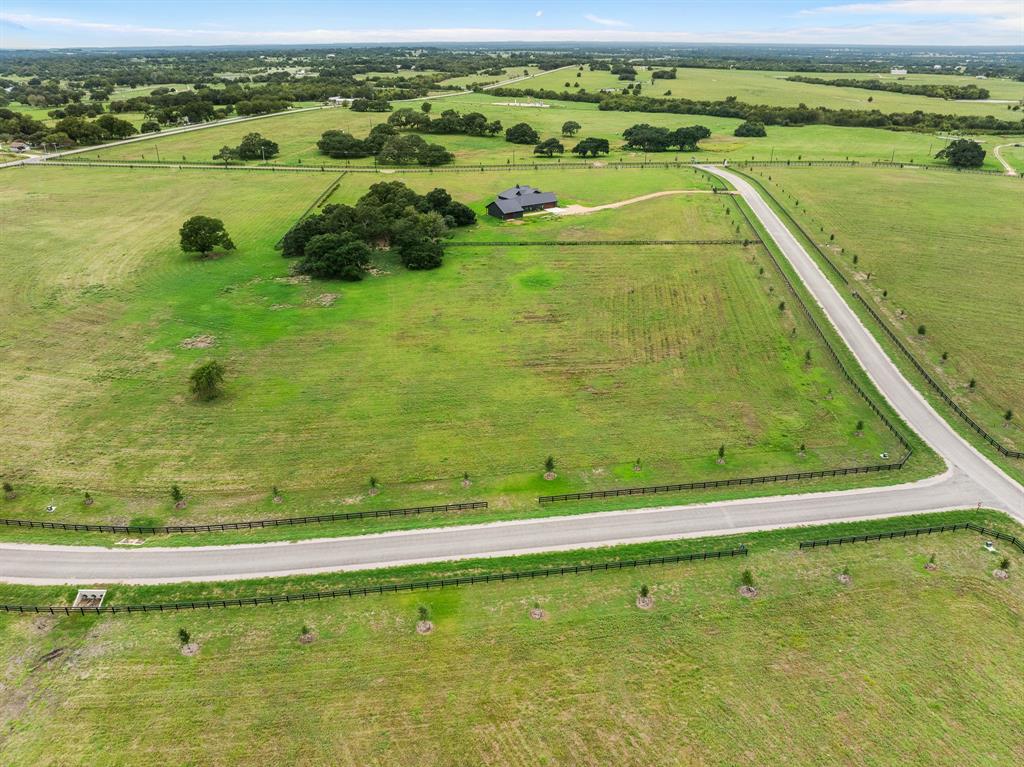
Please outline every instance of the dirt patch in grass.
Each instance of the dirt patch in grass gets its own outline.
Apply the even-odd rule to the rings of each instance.
[[[543,609],[539,608],[532,608],[529,612],[530,618],[534,620],[545,620],[547,617],[547,613]]]
[[[311,282],[311,277],[308,275],[291,275],[287,277],[279,277],[275,278],[275,282],[294,285],[297,284],[305,284]]]
[[[738,593],[742,596],[746,598],[755,598],[758,594],[758,590],[754,587],[745,585],[738,588]]]
[[[417,621],[416,628],[416,632],[419,634],[424,635],[432,633],[434,629],[434,625],[431,621],[427,620]]]
[[[182,645],[181,644],[180,651],[183,656],[189,657],[193,657],[200,651],[200,645],[195,642],[190,642]]]
[[[210,348],[216,344],[216,338],[212,335],[200,335],[184,339],[180,344],[181,348],[190,349],[203,349]]]
[[[339,297],[338,294],[332,293],[323,293],[312,299],[311,303],[318,306],[325,307],[329,307],[333,305]]]
[[[841,585],[848,586],[852,584],[852,579],[850,575],[845,574],[841,574],[836,578]]]
[[[995,569],[992,576],[999,580],[1008,580],[1009,574],[1006,570],[1000,569]]]
[[[316,641],[316,636],[313,632],[301,634],[299,635],[298,642],[303,645],[309,645]]]
[[[653,608],[654,602],[653,597],[649,596],[638,596],[636,599],[636,605],[639,609],[648,610]]]

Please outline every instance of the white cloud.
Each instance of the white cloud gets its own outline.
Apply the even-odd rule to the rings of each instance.
[[[535,14],[536,17],[540,17],[543,16],[543,12],[542,10],[538,10]]]
[[[610,26],[625,23],[603,18],[603,28],[570,29],[453,27],[443,28],[310,29],[255,31],[221,28],[173,28],[87,21],[72,18],[0,13],[0,25],[5,26],[4,47],[107,46],[133,46],[187,44],[203,45],[326,44],[521,42],[733,43],[927,45],[1019,45],[1022,36],[1020,19],[984,17],[956,20],[951,18],[889,19],[890,23],[841,24],[753,30],[736,29],[698,34],[682,31],[648,31]],[[857,6],[917,3],[917,0],[896,0],[888,3],[861,3]],[[979,0],[979,5],[1006,5]]]
[[[929,16],[1013,17],[1019,18],[1024,17],[1024,4],[1017,0],[882,0],[878,2],[850,3],[817,7],[800,11],[800,15],[810,15],[826,13],[849,14],[878,14]]]
[[[609,27],[626,27],[630,26],[627,22],[619,20],[600,17],[592,14],[585,14],[584,18],[589,21],[596,24]]]

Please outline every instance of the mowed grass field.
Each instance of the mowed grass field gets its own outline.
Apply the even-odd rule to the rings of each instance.
[[[599,111],[596,104],[548,101],[549,108],[505,106],[515,100],[482,92],[432,100],[434,115],[450,108],[463,112],[478,111],[508,127],[520,122],[530,123],[544,138],[559,137],[567,149],[563,162],[579,161],[569,151],[579,138],[591,136],[609,139],[613,152],[598,159],[602,162],[721,160],[818,160],[825,159],[940,163],[932,156],[947,143],[947,139],[920,133],[829,126],[769,127],[767,138],[737,138],[732,135],[740,120],[707,116]],[[222,145],[236,146],[245,134],[256,131],[280,144],[280,154],[271,163],[340,166],[373,164],[373,158],[334,160],[320,153],[315,145],[325,130],[342,129],[365,138],[373,125],[387,121],[387,113],[361,113],[342,108],[327,108],[294,114],[284,114],[238,124],[221,126],[119,146],[101,147],[76,157],[84,159],[155,161],[158,146],[162,162],[190,161],[209,162]],[[456,165],[516,163],[559,164],[559,158],[534,157],[532,147],[507,143],[502,135],[488,138],[453,135],[423,135],[430,142],[443,144],[456,155]],[[623,149],[622,131],[638,122],[673,128],[701,123],[712,131],[712,137],[702,142],[698,153],[645,153]],[[561,138],[561,125],[571,119],[583,126],[576,138]],[[420,102],[394,102],[392,107],[420,109]],[[985,168],[1003,169],[993,156],[986,157]],[[1013,140],[984,137],[995,144]]]
[[[273,245],[331,179],[327,174],[225,174],[218,172],[34,168],[6,174],[5,238],[10,249],[2,356],[3,420],[10,425],[0,456],[5,475],[19,484],[148,496],[158,506],[172,482],[191,492],[262,498],[272,483],[292,491],[334,488],[339,502],[358,503],[372,474],[388,487],[387,503],[401,506],[405,486],[448,492],[466,472],[506,500],[623,481],[648,483],[871,463],[898,446],[860,399],[845,386],[758,245],[563,248],[471,247],[450,249],[443,269],[409,274],[382,254],[379,275],[357,284],[295,281]],[[494,192],[520,182],[556,190],[568,200],[593,206],[660,189],[706,190],[706,181],[695,172],[610,170],[409,176],[408,183],[422,193],[442,182],[479,212]],[[587,230],[592,237],[749,238],[728,196],[703,193],[667,197],[592,215]],[[239,250],[208,262],[183,255],[177,248],[177,226],[195,212],[223,218]],[[187,395],[187,375],[199,363],[213,357],[229,369],[225,397],[198,404]],[[578,237],[579,219],[511,224],[503,231]],[[343,177],[335,201],[355,200],[379,177],[353,174]],[[495,239],[496,223],[485,222],[456,236],[467,241]],[[558,481],[540,481],[541,464],[549,453],[559,461]],[[212,348],[182,348],[183,341],[212,335]],[[32,511],[15,500],[4,505],[8,515]],[[715,452],[726,444],[728,461],[716,465]],[[863,436],[853,435],[859,419],[867,424]]]
[[[801,103],[835,109],[876,110],[884,113],[921,111],[944,114],[989,115],[1002,119],[1020,119],[1021,113],[1006,108],[1024,100],[1024,84],[1008,79],[979,80],[973,77],[954,75],[909,75],[902,77],[887,74],[799,72],[689,68],[677,68],[677,79],[651,79],[654,69],[638,68],[635,82],[640,83],[642,96],[686,99],[697,100],[721,100],[733,95],[742,102],[775,106],[795,106]],[[791,82],[785,78],[796,75],[826,79],[859,79],[911,85],[975,85],[990,90],[990,101],[948,100],[884,91]],[[607,71],[590,71],[586,66],[578,78],[576,69],[546,73],[528,81],[521,87],[576,92],[583,89],[592,93],[608,88],[621,89],[630,84]]]
[[[828,248],[859,290],[872,297],[875,305],[962,406],[1008,445],[1024,448],[1024,376],[1024,209],[1024,183],[1019,178],[902,170],[758,168],[755,175],[769,187],[824,248]],[[1016,415],[1008,424],[1003,416],[1008,409]],[[918,335],[918,326],[925,325],[926,335]],[[970,378],[976,378],[976,388],[969,388]]]
[[[1024,557],[1012,549],[989,554],[971,531],[798,552],[795,541],[851,531],[849,525],[724,539],[684,541],[525,558],[220,586],[111,587],[108,604],[286,591],[571,563],[751,545],[750,557],[651,568],[272,607],[110,617],[0,616],[0,762],[11,767],[266,763],[306,765],[769,765],[1009,765],[1024,761]],[[5,602],[62,602],[74,589],[0,587]],[[873,523],[875,528],[940,524],[949,514]],[[752,601],[737,595],[740,573],[749,567],[761,593]],[[1006,517],[980,512],[969,518],[1021,535]],[[415,632],[418,605],[428,606],[435,630],[426,637]],[[178,628],[186,628],[200,647],[194,658],[179,653]],[[639,585],[648,583],[655,603],[649,611],[634,606]],[[998,581],[990,574],[1003,554],[1011,559],[1009,581]],[[316,639],[306,646],[296,641],[305,625]],[[541,621],[528,617],[535,603],[547,614]],[[836,582],[846,568],[853,583]],[[934,553],[938,570],[924,569]]]

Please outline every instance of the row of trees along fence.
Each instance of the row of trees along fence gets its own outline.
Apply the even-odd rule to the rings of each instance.
[[[391,593],[497,582],[514,581],[661,565],[747,556],[749,551],[744,545],[731,549],[699,552],[641,559],[623,560],[519,571],[376,585],[356,588],[256,597],[133,605],[117,605],[91,607],[12,605],[0,604],[0,612],[18,613],[81,614],[115,614],[160,612],[279,604]]]
[[[883,329],[890,339],[908,359],[929,384],[950,408],[987,442],[1004,456],[1017,459],[1024,458],[1024,452],[1008,448],[1002,444],[982,426],[963,410],[929,373],[894,331],[860,293],[854,291],[853,295]]]
[[[902,469],[913,453],[913,449],[909,442],[867,393],[853,377],[770,249],[765,247],[777,270],[806,317],[824,344],[834,362],[844,377],[904,448],[905,453],[898,461],[882,464],[818,470],[716,480],[704,480],[692,482],[558,494],[537,497],[540,504],[558,502],[695,490],[739,486],[860,474]],[[733,195],[726,198],[732,201],[753,231],[757,231],[744,208],[736,203]]]

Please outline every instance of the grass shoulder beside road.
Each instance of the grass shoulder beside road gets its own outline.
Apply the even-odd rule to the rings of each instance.
[[[0,758],[11,765],[86,764],[262,761],[336,764],[601,763],[840,763],[914,765],[1018,762],[1023,756],[1020,723],[1024,557],[1015,551],[985,552],[979,534],[962,532],[798,552],[797,540],[969,520],[1021,535],[1021,530],[1001,514],[973,511],[562,554],[249,583],[111,588],[106,599],[119,603],[304,590],[665,554],[749,544],[750,557],[420,592],[269,607],[111,617],[0,616],[0,651],[9,659],[0,676],[5,694],[0,714]],[[0,587],[4,602],[68,600],[73,589]],[[760,594],[750,601],[736,594],[743,569],[750,569]],[[419,606],[427,607],[434,629],[424,637],[414,630]],[[1003,554],[1011,559],[1010,580],[997,582],[990,574]],[[199,647],[193,658],[181,655],[178,634],[183,627]],[[648,584],[655,606],[641,611],[634,602],[641,584]],[[311,644],[298,642],[302,627],[310,629]],[[580,737],[564,738],[566,720]],[[545,613],[541,621],[528,616],[534,606]],[[847,586],[836,581],[845,570],[853,581]],[[618,737],[627,721],[628,743]],[[933,554],[937,570],[924,569]]]

